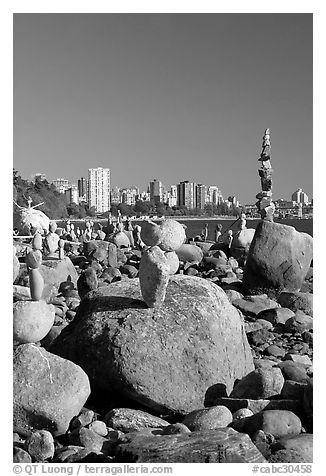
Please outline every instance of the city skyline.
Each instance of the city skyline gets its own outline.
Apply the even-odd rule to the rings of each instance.
[[[287,197],[287,190],[304,189],[309,196],[313,196],[312,177],[312,14],[266,14],[14,14],[14,166],[23,177],[37,171],[45,173],[50,180],[61,176],[71,180],[85,175],[87,169],[100,166],[111,169],[112,185],[129,186],[134,183],[143,189],[153,177],[170,184],[186,180],[218,185],[225,194],[237,195],[243,203],[252,203],[259,189],[258,162],[264,130],[270,127],[272,150],[271,162],[274,169],[273,196]]]

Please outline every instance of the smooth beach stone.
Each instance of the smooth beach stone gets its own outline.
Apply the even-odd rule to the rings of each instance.
[[[47,251],[47,256],[50,257],[58,257],[57,252],[59,246],[59,242],[60,238],[57,234],[53,232],[54,233],[49,233],[45,238],[45,242],[44,244]]]
[[[288,360],[310,367],[312,364],[312,362],[308,355],[293,354],[289,354],[289,353],[285,355],[284,360]]]
[[[21,343],[30,343],[37,342],[44,338],[48,333],[53,325],[55,314],[53,306],[49,305],[44,301],[16,301],[13,306],[13,333],[14,341]]]
[[[130,278],[136,278],[138,275],[138,270],[135,266],[128,264],[124,264],[120,269],[121,273],[126,275]]]
[[[40,250],[33,250],[29,252],[26,257],[26,266],[31,269],[35,269],[39,268],[42,263],[42,254]]]
[[[32,459],[28,452],[21,448],[15,445],[13,447],[13,463],[19,463],[17,464],[26,463],[32,463]]]
[[[286,307],[295,312],[299,310],[309,316],[313,317],[313,296],[311,293],[297,292],[282,292],[278,298],[278,302],[282,307]]]
[[[175,220],[167,219],[162,222],[160,226],[162,233],[162,237],[159,243],[159,247],[164,251],[175,251],[179,249],[186,239],[185,229],[180,223]]]
[[[300,435],[283,437],[278,439],[272,446],[273,452],[281,450],[279,449],[290,450],[295,450],[299,452],[304,458],[306,463],[313,463],[313,435],[310,433],[301,433]]]
[[[297,333],[297,332],[301,333],[305,331],[311,331],[313,328],[313,319],[312,317],[305,314],[301,311],[300,310],[295,313],[295,315],[287,320],[284,326],[284,332],[286,332]]]
[[[128,248],[130,247],[130,242],[128,236],[122,231],[120,231],[113,236],[112,241],[118,248],[123,248],[121,247]]]
[[[142,222],[141,229],[141,238],[144,243],[148,246],[156,246],[161,242],[162,236],[162,231],[161,226],[149,220],[145,220]]]
[[[89,425],[89,429],[90,429],[95,432],[99,435],[104,437],[107,436],[108,432],[107,426],[106,425],[103,421],[97,420],[96,420]]]
[[[170,268],[164,253],[159,247],[156,246],[144,251],[140,262],[139,273],[139,279],[142,296],[148,307],[152,308],[161,306],[164,301],[170,273]]]
[[[162,435],[182,434],[184,434],[191,433],[190,429],[185,425],[182,423],[176,423],[166,426],[163,430]]]
[[[14,350],[13,377],[13,427],[15,432],[28,437],[34,430],[48,430],[55,436],[65,433],[68,429],[71,419],[80,412],[90,394],[90,387],[87,375],[81,368],[70,361],[63,359],[32,344],[21,344]]]
[[[32,246],[33,250],[41,250],[42,248],[42,237],[40,233],[35,233],[35,234],[32,240]]]
[[[280,306],[276,301],[269,298],[264,294],[263,295],[251,296],[247,296],[241,299],[233,301],[233,305],[241,311],[245,315],[252,317],[258,317],[259,313],[264,310],[276,308],[279,308]]]
[[[239,299],[243,298],[243,295],[239,292],[235,290],[231,289],[226,289],[225,292],[228,298],[232,305],[234,300]]]
[[[285,307],[283,307],[279,308],[267,309],[260,312],[257,317],[259,319],[263,319],[270,322],[274,326],[278,324],[285,324],[287,320],[295,315],[295,313],[291,310]]]
[[[248,294],[260,294],[265,292],[271,297],[277,297],[283,290],[290,291],[299,291],[309,268],[313,255],[313,238],[306,233],[297,232],[294,227],[264,220],[258,223],[254,237],[250,247],[244,271],[243,280],[243,284],[244,288]]]
[[[72,420],[70,424],[71,429],[78,429],[78,428],[90,425],[95,419],[95,416],[94,411],[90,410],[86,408],[83,408],[78,416],[74,417]]]
[[[233,422],[232,427],[239,431],[244,432],[252,436],[259,430],[261,430],[272,435],[277,438],[289,435],[297,435],[301,433],[302,426],[300,418],[292,412],[287,410],[264,410],[264,411],[257,413],[250,417],[244,418]]]
[[[96,451],[96,452],[100,452],[105,444],[108,443],[108,440],[93,430],[85,427],[81,427],[72,431],[72,432],[68,434],[68,440],[70,445],[79,446]]]
[[[194,264],[198,264],[202,261],[203,257],[203,252],[200,247],[197,246],[192,244],[182,244],[176,251],[177,257],[178,255],[179,260],[190,265]]]
[[[231,398],[265,399],[275,396],[280,394],[284,383],[284,378],[281,369],[274,367],[268,367],[264,368],[260,368],[255,370],[244,377],[236,384],[230,395]]]
[[[241,408],[233,413],[233,420],[237,420],[248,417],[253,415],[253,412],[248,408]]]
[[[232,414],[228,408],[223,406],[216,406],[208,408],[193,411],[187,415],[181,422],[188,427],[192,431],[200,431],[226,427],[231,423],[233,418]]]
[[[281,369],[285,379],[288,380],[292,380],[298,382],[306,382],[310,379],[309,378],[307,374],[307,367],[299,363],[289,360],[284,360],[277,365]]]
[[[54,444],[54,440],[52,435],[49,431],[45,430],[39,430],[34,432],[29,436],[27,438],[24,445],[26,450],[30,455],[35,462],[41,462],[53,458],[55,449]]]
[[[34,269],[30,268],[28,272],[29,278],[30,291],[31,299],[34,301],[39,301],[41,298],[43,293],[44,285],[44,280],[38,268]]]
[[[165,257],[167,261],[167,263],[170,269],[170,273],[168,274],[172,275],[176,273],[178,271],[180,262],[179,261],[178,255],[173,251],[169,252],[167,252],[165,253]]]
[[[121,431],[125,433],[136,431],[147,428],[163,428],[169,426],[168,422],[158,417],[152,415],[144,411],[126,408],[118,408],[109,411],[104,417],[103,420],[108,427]]]

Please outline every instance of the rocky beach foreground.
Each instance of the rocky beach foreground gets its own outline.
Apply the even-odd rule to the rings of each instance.
[[[14,462],[46,462],[57,463],[90,462],[108,463],[119,462],[271,462],[312,463],[313,294],[312,237],[289,226],[262,220],[254,231],[247,228],[243,217],[234,234],[220,237],[214,242],[186,236],[184,228],[175,220],[165,220],[160,224],[147,221],[138,226],[108,223],[107,227],[95,229],[90,222],[78,235],[70,224],[62,231],[51,222],[46,233],[35,233],[32,240],[14,238]]]

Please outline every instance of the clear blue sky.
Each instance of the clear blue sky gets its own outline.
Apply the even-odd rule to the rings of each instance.
[[[246,14],[14,14],[14,166],[25,179],[35,172],[44,172],[50,181],[60,176],[74,181],[86,175],[89,167],[110,167],[112,185],[129,186],[133,184],[144,190],[151,179],[156,178],[168,185],[187,179],[208,185],[218,185],[225,197],[236,194],[242,203],[254,203],[260,186],[257,170],[264,128],[270,127],[271,133],[274,198],[288,198],[299,186],[312,197],[313,155],[313,129],[312,14]]]

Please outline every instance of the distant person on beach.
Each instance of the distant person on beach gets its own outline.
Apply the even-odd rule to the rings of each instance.
[[[215,229],[215,242],[218,242],[219,239],[222,234],[222,228],[223,228],[221,224],[218,224]]]
[[[227,253],[226,253],[228,258],[230,257],[232,241],[233,241],[233,234],[232,230],[229,230],[227,234]]]
[[[203,241],[207,241],[209,231],[208,230],[208,224],[206,223],[203,230],[202,231],[201,236]]]

